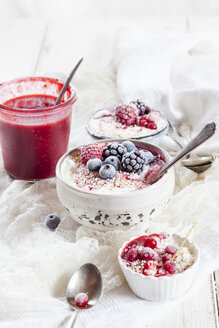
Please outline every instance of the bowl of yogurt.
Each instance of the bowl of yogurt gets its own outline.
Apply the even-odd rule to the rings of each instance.
[[[132,291],[139,297],[151,301],[165,301],[175,299],[184,295],[190,288],[193,282],[198,266],[200,256],[198,248],[190,241],[177,234],[172,235],[165,233],[155,233],[148,235],[143,235],[133,238],[124,244],[119,251],[118,260],[123,273]]]
[[[114,138],[142,140],[143,141],[159,144],[161,137],[167,133],[168,127],[168,122],[165,116],[160,111],[152,109],[147,106],[139,100],[138,100],[128,105],[124,104],[98,110],[91,115],[86,125],[86,129],[91,136],[96,139],[105,139]]]
[[[86,226],[100,230],[119,229],[125,229],[135,225],[147,222],[155,214],[159,214],[165,207],[173,192],[175,183],[174,169],[169,170],[155,183],[150,185],[148,181],[169,161],[169,156],[164,150],[155,145],[136,140],[128,140],[112,139],[104,140],[81,146],[71,150],[61,157],[56,167],[57,185],[57,193],[60,201],[76,221]]]

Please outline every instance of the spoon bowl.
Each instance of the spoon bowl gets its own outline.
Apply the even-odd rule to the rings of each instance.
[[[67,287],[66,298],[69,304],[72,308],[82,309],[84,308],[79,308],[76,304],[75,299],[76,295],[82,292],[87,294],[89,299],[87,308],[90,308],[97,303],[101,295],[102,291],[102,279],[101,274],[97,267],[94,265],[90,263],[85,263],[87,264],[82,265],[73,275],[69,282],[68,286]]]

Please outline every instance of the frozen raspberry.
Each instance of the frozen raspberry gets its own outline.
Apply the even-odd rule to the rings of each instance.
[[[173,254],[172,255],[176,253],[177,249],[174,245],[167,245],[165,248],[165,252],[169,254]]]
[[[137,113],[135,108],[128,105],[121,105],[115,108],[115,117],[116,121],[126,126],[136,125],[135,124],[137,123]]]
[[[164,267],[165,271],[169,273],[170,274],[174,274],[176,271],[176,266],[175,262],[171,261],[168,261],[164,263]]]
[[[136,249],[130,249],[128,252],[127,256],[127,260],[132,262],[133,261],[134,261],[138,259],[138,253]]]
[[[90,158],[96,158],[101,159],[103,151],[103,149],[101,145],[94,143],[95,144],[90,144],[82,146],[81,150],[81,154],[80,159],[83,164],[86,164]]]
[[[144,245],[145,247],[149,247],[153,249],[157,247],[157,242],[154,238],[148,237],[145,241]]]
[[[139,126],[145,127],[146,128],[155,130],[157,129],[157,125],[156,124],[152,119],[150,116],[151,115],[145,115],[141,116],[141,117],[139,121]]]
[[[76,306],[81,308],[85,308],[89,305],[88,304],[89,299],[87,294],[85,293],[80,293],[76,295],[75,300]]]

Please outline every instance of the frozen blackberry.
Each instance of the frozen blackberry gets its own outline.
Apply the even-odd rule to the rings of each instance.
[[[129,153],[124,154],[121,164],[122,170],[129,173],[133,173],[132,172],[140,174],[143,170],[145,162],[145,158],[142,153],[141,153],[137,150],[134,151]]]
[[[123,145],[116,142],[114,142],[107,145],[107,146],[103,148],[103,154],[102,156],[104,160],[108,157],[111,156],[116,156],[121,162],[121,160],[123,156],[127,151],[125,147]]]
[[[141,116],[145,115],[146,114],[150,114],[148,113],[152,110],[146,105],[145,104],[145,103],[138,99],[135,101],[133,101],[130,103],[135,105],[135,106],[138,110],[138,115]]]

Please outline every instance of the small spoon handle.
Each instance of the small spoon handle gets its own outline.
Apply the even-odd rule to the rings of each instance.
[[[78,309],[75,309],[69,321],[68,328],[72,328],[76,319],[77,315],[79,311]]]
[[[79,59],[73,68],[68,77],[64,85],[63,86],[61,91],[57,99],[56,98],[55,106],[59,104],[61,101],[63,96],[71,81],[74,75],[81,63],[83,59],[83,57],[80,57]]]
[[[205,141],[213,135],[216,129],[216,124],[213,122],[211,122],[206,125],[197,136],[192,139],[182,150],[178,155],[174,158],[164,167],[153,177],[149,183],[151,184],[158,180],[167,170],[179,160],[186,155]]]

